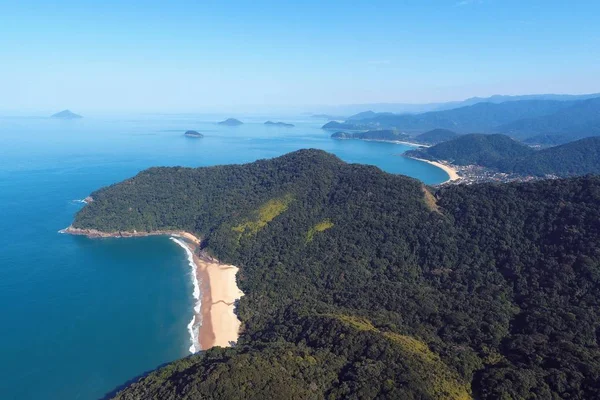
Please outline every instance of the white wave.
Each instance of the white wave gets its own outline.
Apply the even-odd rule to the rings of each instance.
[[[200,285],[197,276],[197,267],[194,261],[193,254],[189,247],[182,241],[174,237],[169,238],[185,250],[188,257],[188,261],[191,268],[192,283],[194,287],[193,294],[194,299],[195,299],[194,314],[190,322],[187,327],[190,334],[191,345],[189,349],[190,353],[195,353],[201,350],[199,342],[199,330],[201,323],[200,318],[195,317],[200,314],[201,307],[201,298]]]
[[[73,202],[71,203],[75,203],[88,204],[88,202],[84,199],[75,199],[71,201]]]

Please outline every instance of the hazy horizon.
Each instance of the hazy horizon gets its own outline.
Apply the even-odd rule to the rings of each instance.
[[[1,5],[0,35],[11,40],[0,41],[0,109],[4,113],[53,113],[67,108],[79,113],[136,112],[199,113],[324,112],[339,106],[384,103],[422,104],[462,100],[472,97],[545,93],[579,94],[600,92],[597,76],[600,72],[600,29],[594,21],[600,10],[599,3],[571,5],[563,1],[458,0],[423,2],[411,0],[400,4],[391,1],[343,3],[310,1],[292,5],[267,1],[223,4],[180,1],[170,4],[151,2],[141,8],[134,2],[61,2],[57,5],[36,1]]]

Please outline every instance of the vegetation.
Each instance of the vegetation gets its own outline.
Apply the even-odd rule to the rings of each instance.
[[[350,133],[342,132],[337,132],[331,135],[332,138],[341,139],[355,139],[372,140],[395,141],[400,141],[409,140],[411,136],[392,130],[369,130],[371,131]]]
[[[577,102],[573,105],[546,116],[537,117],[524,119],[500,126],[496,130],[520,139],[527,138],[532,138],[528,141],[543,144],[559,144],[586,137],[595,136],[600,136],[600,97]]]
[[[456,138],[460,135],[450,130],[444,129],[435,129],[416,136],[414,140],[419,143],[428,144],[432,145],[451,140]]]
[[[325,125],[324,129],[396,129],[405,132],[421,133],[435,129],[446,129],[461,133],[480,132],[488,133],[497,132],[497,128],[504,125],[525,119],[547,116],[569,107],[576,105],[581,101],[535,100],[523,100],[521,101],[510,101],[496,104],[487,102],[441,111],[433,111],[420,114],[400,114],[384,113],[368,114],[363,118],[348,120],[343,123],[332,122]]]
[[[417,180],[385,173],[371,166],[345,164],[331,154],[307,149],[278,158],[245,165],[202,168],[151,168],[128,180],[93,193],[94,200],[77,214],[73,226],[107,231],[128,230],[184,229],[203,236],[203,249],[223,261],[239,266],[239,287],[246,293],[236,309],[244,327],[236,348],[217,348],[177,361],[146,376],[117,395],[118,399],[266,398],[331,399],[341,398],[458,399],[583,399],[600,398],[600,350],[599,346],[600,318],[600,177],[586,177],[501,185],[448,186],[430,194]],[[244,235],[233,229],[244,225]]]
[[[560,144],[590,136],[600,136],[600,95],[576,97],[544,96],[539,99],[497,102],[511,98],[490,98],[488,102],[482,102],[483,99],[469,99],[463,104],[476,103],[470,105],[438,111],[432,111],[420,114],[402,114],[363,112],[350,117],[344,122],[331,122],[322,127],[326,129],[346,130],[394,129],[409,133],[416,134],[439,129],[462,133],[501,133],[529,143],[549,145]],[[423,143],[435,144],[440,142],[422,140]]]
[[[422,148],[405,153],[412,157],[434,160],[446,160],[457,165],[470,165],[474,164],[491,167],[495,167],[500,161],[507,159],[512,159],[529,156],[535,152],[529,147],[519,143],[504,135],[496,134],[492,135],[478,134],[470,134],[461,136],[453,140],[447,141],[428,148]]]
[[[456,139],[427,148],[423,148],[406,152],[409,156],[431,160],[446,160],[458,165],[468,165],[475,164],[495,169],[504,172],[512,172],[524,175],[534,175],[538,176],[553,175],[565,177],[600,173],[600,137],[592,137],[561,145],[536,151],[517,142],[506,136],[497,134],[493,135],[472,134],[462,136]]]

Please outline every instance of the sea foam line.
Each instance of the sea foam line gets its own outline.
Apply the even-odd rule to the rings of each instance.
[[[194,314],[190,322],[187,327],[190,334],[191,345],[189,349],[190,353],[195,353],[201,350],[199,342],[199,329],[202,322],[195,317],[200,314],[201,306],[201,298],[200,285],[197,276],[197,267],[194,261],[193,253],[188,246],[181,240],[174,237],[169,238],[185,250],[188,258],[188,261],[192,271],[192,282],[194,287],[193,294],[194,300],[195,298]]]

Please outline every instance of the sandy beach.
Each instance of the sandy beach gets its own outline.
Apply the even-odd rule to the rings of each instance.
[[[448,174],[449,178],[449,179],[441,183],[445,183],[458,180],[460,179],[460,177],[455,169],[448,165],[440,162],[432,161],[418,158],[410,157],[410,158],[431,164],[443,170]]]
[[[201,322],[198,330],[200,349],[205,350],[215,346],[224,347],[229,347],[236,343],[238,338],[241,324],[235,313],[235,302],[243,296],[243,292],[237,287],[236,278],[238,268],[232,265],[222,264],[216,260],[199,255],[197,251],[199,240],[188,232],[184,237],[192,253],[196,268],[197,278],[200,283],[202,297],[200,311],[195,317],[195,321]]]
[[[198,250],[201,240],[192,234],[182,231],[178,231],[128,232],[103,232],[91,229],[78,229],[71,226],[59,232],[76,235],[82,235],[92,238],[125,237],[137,237],[163,235],[178,239],[177,243],[182,246],[186,246],[193,256],[193,261],[196,267],[196,277],[200,287],[201,304],[191,324],[192,332],[198,332],[198,336],[195,351],[208,349],[215,346],[224,347],[229,347],[236,343],[239,335],[241,324],[235,313],[235,302],[243,296],[243,292],[237,287],[236,278],[238,268],[232,265],[222,264],[217,260],[199,254]]]

